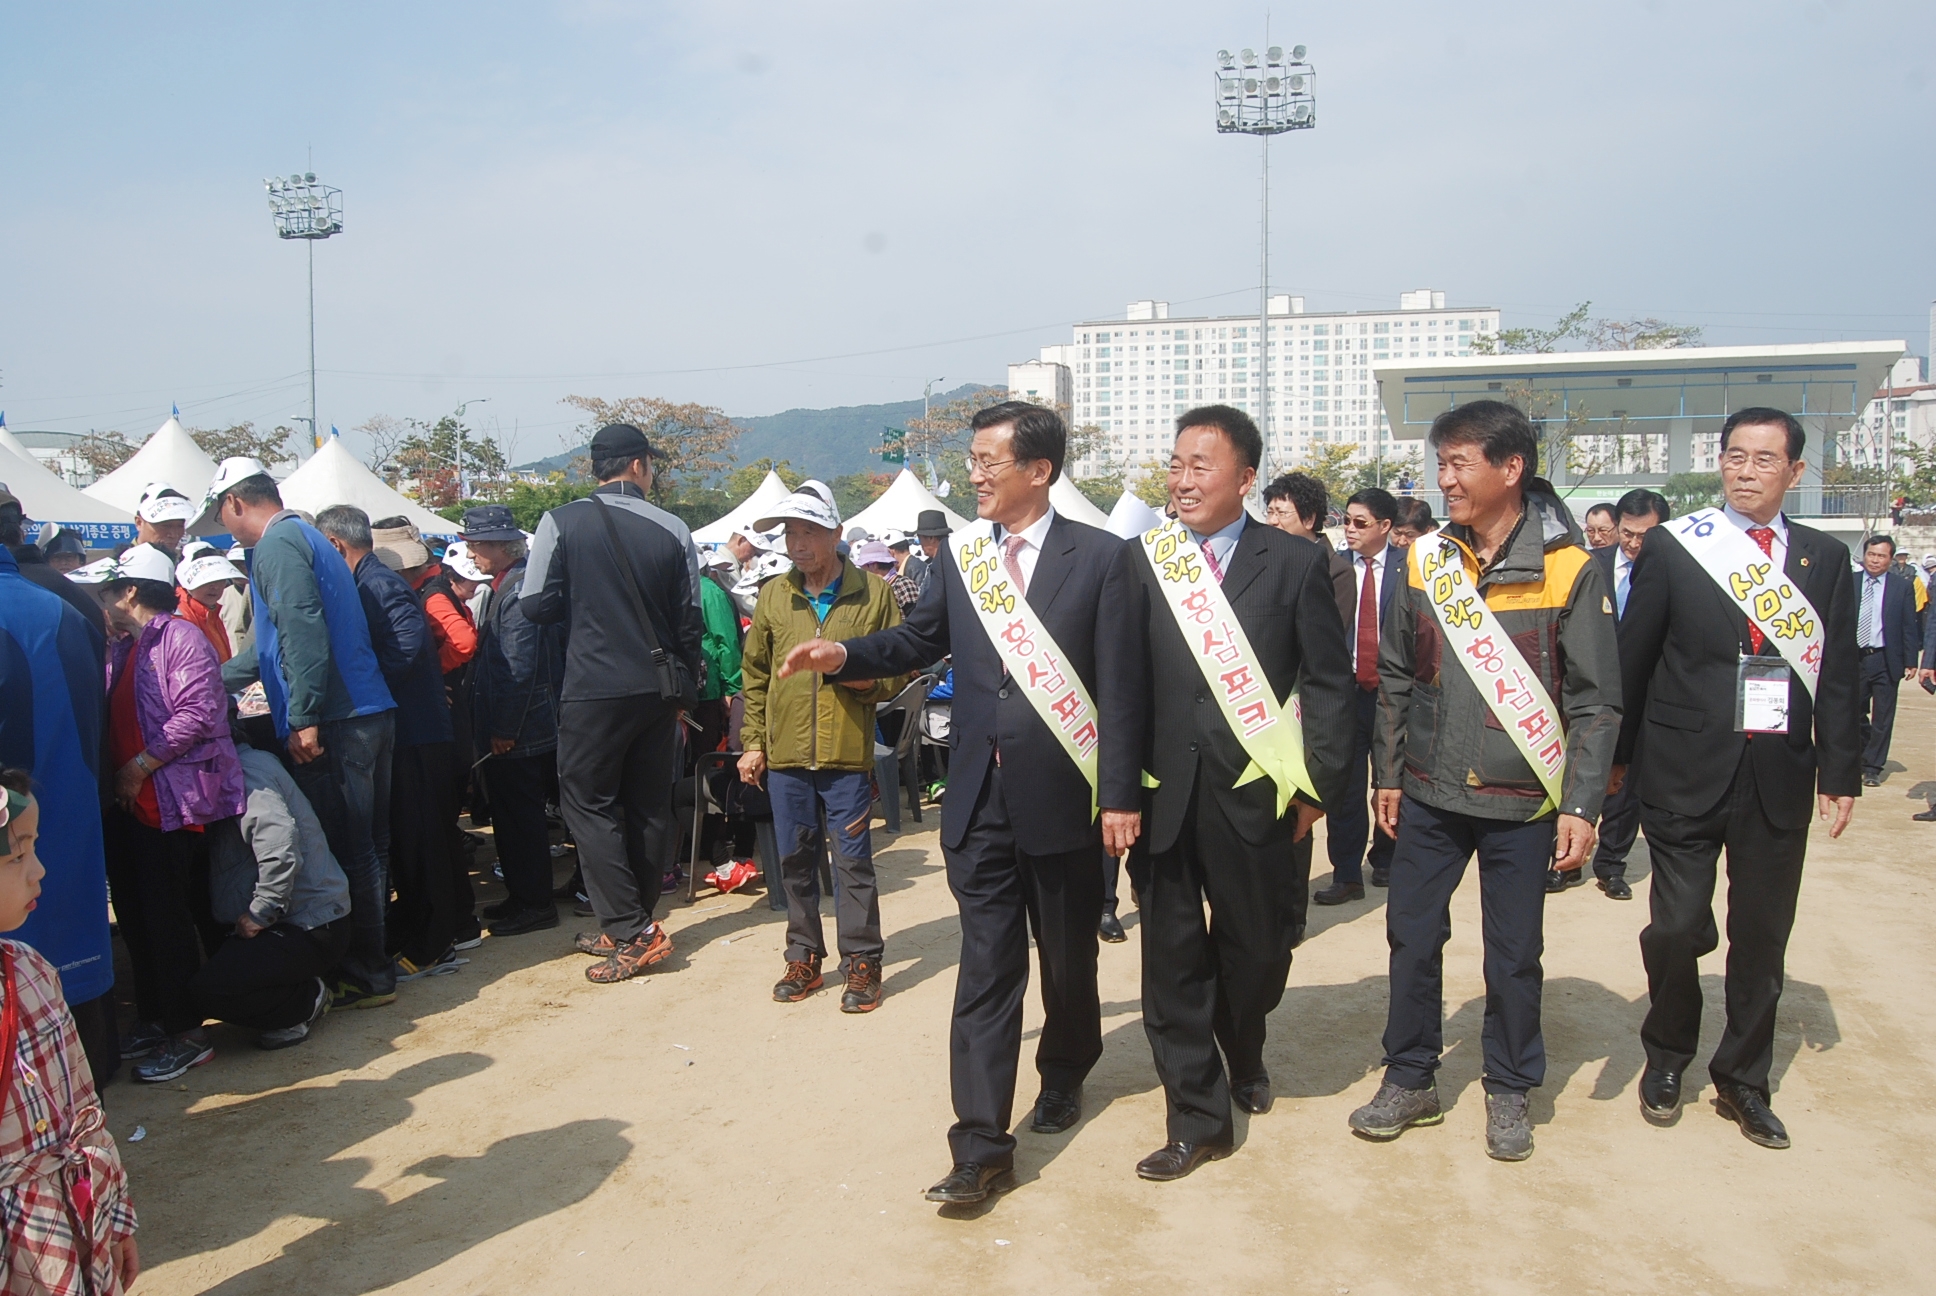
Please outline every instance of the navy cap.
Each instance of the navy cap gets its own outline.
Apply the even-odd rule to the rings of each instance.
[[[524,536],[508,506],[492,504],[470,508],[464,511],[462,539],[467,542],[500,542],[522,540]]]
[[[604,426],[593,437],[589,448],[592,459],[614,459],[626,456],[644,456],[663,459],[666,453],[654,448],[643,431],[633,425],[620,423]]]

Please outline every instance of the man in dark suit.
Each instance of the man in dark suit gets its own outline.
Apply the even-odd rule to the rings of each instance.
[[[1389,542],[1398,512],[1398,501],[1388,493],[1374,486],[1351,495],[1345,514],[1346,557],[1350,571],[1349,606],[1341,605],[1356,685],[1356,698],[1351,720],[1355,737],[1346,786],[1336,804],[1328,804],[1327,847],[1333,870],[1332,884],[1312,895],[1314,904],[1335,905],[1365,898],[1363,866],[1369,837],[1372,886],[1387,887],[1394,839],[1372,822],[1368,801],[1371,746],[1378,692],[1378,648],[1382,627],[1396,592],[1405,579],[1406,550]]]
[[[952,652],[955,679],[948,792],[943,805],[941,838],[951,887],[959,905],[962,944],[950,1044],[955,1123],[949,1134],[954,1166],[926,1195],[934,1202],[971,1204],[1008,1185],[1015,1141],[1009,1131],[1018,1064],[1031,932],[1039,952],[1045,1013],[1036,1062],[1042,1085],[1029,1128],[1038,1133],[1061,1133],[1080,1119],[1080,1086],[1102,1051],[1096,972],[1104,851],[1121,855],[1141,833],[1140,778],[1146,724],[1147,674],[1141,616],[1143,593],[1131,548],[1110,534],[1055,514],[1048,494],[1065,461],[1066,430],[1054,412],[1025,402],[1006,402],[977,413],[967,467],[979,514],[1010,578],[1053,645],[1044,645],[1085,687],[1096,711],[1095,785],[1030,702],[989,635],[956,561],[967,529],[950,538],[932,562],[930,584],[901,626],[838,644],[815,640],[791,650],[780,674],[811,668],[841,682],[916,671]]]
[[[1719,1107],[1758,1145],[1787,1148],[1788,1133],[1769,1107],[1769,1081],[1786,946],[1795,914],[1813,799],[1834,838],[1847,826],[1859,790],[1861,749],[1857,721],[1856,601],[1847,548],[1840,541],[1782,516],[1782,496],[1803,476],[1805,435],[1798,421],[1782,411],[1751,407],[1728,417],[1721,434],[1720,468],[1726,507],[1714,525],[1740,527],[1811,606],[1821,634],[1820,668],[1813,695],[1791,667],[1785,732],[1737,731],[1735,714],[1742,659],[1754,654],[1774,668],[1778,648],[1692,555],[1675,533],[1692,519],[1653,529],[1643,542],[1618,640],[1626,708],[1611,782],[1617,789],[1631,761],[1651,858],[1650,925],[1640,934],[1652,1005],[1640,1032],[1648,1061],[1639,1086],[1644,1116],[1660,1125],[1676,1119],[1684,1074],[1698,1047],[1702,1000],[1697,963],[1719,940],[1712,909],[1718,855],[1727,849],[1729,890],[1726,1027],[1709,1065]]]
[[[1144,1025],[1168,1101],[1168,1142],[1136,1167],[1144,1179],[1172,1181],[1233,1149],[1232,1099],[1255,1115],[1270,1110],[1272,1095],[1263,1056],[1267,1016],[1281,1000],[1292,956],[1296,885],[1283,861],[1324,810],[1308,797],[1284,806],[1289,791],[1265,776],[1238,786],[1254,757],[1233,730],[1200,661],[1202,630],[1193,619],[1186,633],[1165,594],[1158,571],[1139,544],[1136,559],[1144,588],[1151,670],[1149,769],[1153,777],[1142,891]],[[1284,706],[1279,724],[1295,723],[1287,697],[1300,691],[1305,767],[1324,804],[1345,796],[1352,718],[1350,667],[1324,552],[1249,519],[1243,507],[1262,454],[1262,439],[1249,416],[1229,406],[1208,406],[1182,415],[1169,469],[1170,501],[1248,642],[1267,687]],[[1212,671],[1241,670],[1247,663],[1213,658]]]
[[[1895,544],[1891,535],[1869,535],[1863,546],[1862,570],[1856,577],[1856,640],[1858,651],[1858,710],[1862,748],[1863,784],[1870,787],[1880,786],[1892,737],[1900,681],[1914,677],[1922,646],[1912,581],[1894,568]]]
[[[1600,566],[1602,582],[1611,595],[1616,620],[1623,615],[1631,590],[1632,568],[1648,530],[1671,518],[1671,508],[1664,495],[1642,488],[1629,491],[1615,504],[1615,544],[1588,551]],[[1602,810],[1598,844],[1592,867],[1601,890],[1612,900],[1631,900],[1633,892],[1625,877],[1626,861],[1636,839],[1639,825],[1639,806],[1630,777],[1620,791],[1607,797]],[[1546,890],[1553,894],[1584,882],[1584,867],[1563,870],[1550,868]]]

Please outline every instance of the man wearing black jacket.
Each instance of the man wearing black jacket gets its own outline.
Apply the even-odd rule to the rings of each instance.
[[[1146,766],[1156,787],[1150,795],[1142,890],[1144,1024],[1168,1102],[1167,1143],[1136,1166],[1145,1180],[1172,1181],[1233,1149],[1232,1100],[1259,1115],[1273,1104],[1263,1056],[1267,1016],[1281,1000],[1292,956],[1299,883],[1288,861],[1323,809],[1346,795],[1356,716],[1348,651],[1324,549],[1249,519],[1243,507],[1261,457],[1262,439],[1250,417],[1229,406],[1208,406],[1182,415],[1168,473],[1171,502],[1188,539],[1166,563],[1133,541],[1145,602],[1152,681]],[[1289,694],[1299,691],[1304,765],[1318,798],[1304,793],[1286,809],[1291,790],[1269,776],[1242,781],[1254,762],[1251,746],[1237,736],[1215,691],[1254,699],[1258,673],[1281,709],[1276,724],[1298,725]],[[1197,555],[1250,646],[1252,661],[1243,660],[1207,601],[1193,593],[1176,608],[1165,582],[1197,581]]]
[[[680,714],[695,703],[703,633],[696,552],[684,523],[649,502],[655,452],[641,430],[627,423],[602,427],[589,445],[593,472],[603,484],[590,496],[545,513],[533,538],[520,598],[524,615],[538,624],[566,624],[566,652],[559,707],[557,752],[561,807],[576,844],[584,879],[601,931],[577,937],[577,948],[601,958],[585,974],[598,985],[624,981],[671,955],[671,941],[653,918],[664,868],[678,845],[672,804]]]
[[[977,413],[967,465],[981,521],[948,538],[934,560],[927,589],[901,626],[838,644],[816,639],[792,649],[779,673],[813,669],[842,681],[907,673],[953,653],[954,678],[949,790],[942,810],[942,841],[951,887],[959,904],[962,945],[951,1035],[951,1082],[956,1121],[949,1135],[954,1166],[926,1195],[942,1203],[973,1203],[1008,1185],[1016,1140],[1008,1133],[1019,1057],[1031,931],[1039,949],[1046,1016],[1035,1059],[1042,1084],[1030,1128],[1036,1133],[1061,1133],[1080,1119],[1080,1086],[1102,1051],[1096,972],[1104,851],[1120,855],[1140,833],[1140,769],[1144,748],[1147,677],[1140,618],[1143,597],[1131,549],[1112,535],[1055,514],[1048,493],[1063,466],[1067,432],[1055,412],[1023,402],[1007,402]],[[995,552],[1039,627],[1033,661],[1075,676],[1094,704],[1094,731],[1077,741],[1052,731],[1008,666],[962,576],[961,550],[978,541],[977,553]],[[1093,752],[1094,785],[1069,749],[1072,742]]]
[[[1834,838],[1847,826],[1860,785],[1855,597],[1846,545],[1782,516],[1781,501],[1805,471],[1803,427],[1790,414],[1754,407],[1728,417],[1720,436],[1724,510],[1705,510],[1648,532],[1641,547],[1618,637],[1625,708],[1612,777],[1617,786],[1632,763],[1652,864],[1649,925],[1640,936],[1652,1004],[1640,1031],[1648,1061],[1639,1086],[1644,1116],[1661,1125],[1677,1119],[1684,1070],[1698,1049],[1702,1002],[1697,960],[1719,945],[1712,904],[1720,851],[1727,848],[1729,889],[1726,1027],[1709,1065],[1719,1107],[1757,1145],[1788,1147],[1787,1131],[1768,1106],[1775,1020],[1814,801]],[[1783,733],[1766,717],[1756,732],[1743,732],[1736,714],[1749,674],[1778,670],[1785,659],[1681,540],[1704,527],[1739,527],[1811,607],[1820,638],[1819,675],[1812,693],[1791,664]]]

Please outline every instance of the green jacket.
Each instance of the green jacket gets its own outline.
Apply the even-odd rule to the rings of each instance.
[[[741,740],[746,751],[765,751],[769,767],[860,771],[874,768],[875,704],[892,699],[906,683],[904,675],[880,679],[860,691],[805,671],[781,680],[773,672],[791,649],[816,637],[842,642],[898,625],[903,619],[886,583],[843,558],[838,594],[823,623],[818,621],[797,569],[767,582],[760,590],[740,663],[745,712]]]
[[[741,640],[738,613],[729,594],[708,575],[702,575],[700,582],[702,618],[704,624],[701,646],[706,665],[706,677],[698,689],[698,700],[715,700],[741,692]]]

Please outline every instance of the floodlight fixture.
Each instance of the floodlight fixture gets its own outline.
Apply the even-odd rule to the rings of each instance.
[[[1273,45],[1268,48],[1266,52],[1267,61],[1274,64],[1281,62],[1283,53],[1282,47]]]
[[[1247,48],[1241,52],[1242,61],[1245,67],[1255,67],[1258,61],[1257,56],[1254,50]]]
[[[341,190],[318,182],[314,172],[289,174],[286,180],[275,178],[264,180],[273,222],[278,237],[287,240],[304,240],[308,246],[310,363],[310,413],[308,420],[312,448],[319,447],[316,393],[314,286],[314,244],[339,233],[344,229]]]
[[[1307,52],[1305,45],[1300,44],[1295,46],[1291,52],[1291,62],[1301,63],[1305,60]]]
[[[1220,50],[1217,55],[1218,67],[1226,69],[1234,67],[1234,59],[1229,50]]]

